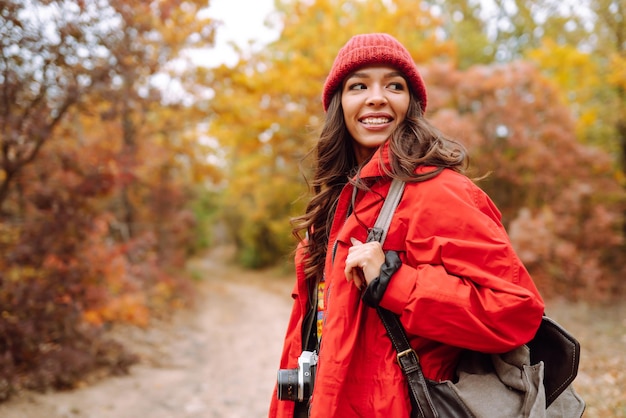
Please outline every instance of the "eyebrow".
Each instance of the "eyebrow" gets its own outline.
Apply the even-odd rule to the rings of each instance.
[[[354,72],[345,79],[352,78],[370,78],[369,74],[365,72]],[[389,78],[400,77],[404,78],[404,77],[401,72],[397,71],[393,71],[388,73],[384,74],[383,78]]]

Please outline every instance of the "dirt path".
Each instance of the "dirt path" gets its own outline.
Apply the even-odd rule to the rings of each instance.
[[[173,322],[157,324],[153,328],[143,331],[130,329],[118,331],[119,335],[143,360],[132,368],[129,376],[106,379],[94,385],[68,392],[46,394],[24,393],[4,404],[0,404],[0,418],[176,418],[244,418],[265,417],[276,377],[276,371],[286,324],[291,306],[290,293],[291,279],[284,277],[267,284],[268,273],[253,273],[225,267],[219,263],[204,260],[193,268],[207,279],[200,287],[199,304],[193,310],[177,315]]]

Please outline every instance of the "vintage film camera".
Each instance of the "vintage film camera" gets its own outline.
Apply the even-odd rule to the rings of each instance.
[[[303,351],[298,359],[298,368],[294,369],[282,369],[278,370],[277,379],[277,396],[279,400],[304,401],[309,399],[313,391],[315,377],[315,373],[318,360],[318,354],[314,351]]]

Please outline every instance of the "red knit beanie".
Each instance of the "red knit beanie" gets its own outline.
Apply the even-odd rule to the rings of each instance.
[[[392,36],[382,33],[354,35],[339,51],[324,85],[322,98],[324,110],[326,112],[334,94],[340,89],[345,78],[350,74],[363,66],[375,64],[385,64],[397,68],[405,77],[412,91],[420,102],[423,112],[426,108],[427,102],[427,96],[424,83],[410,54],[404,46]]]

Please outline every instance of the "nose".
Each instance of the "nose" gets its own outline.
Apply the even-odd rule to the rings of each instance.
[[[368,89],[369,94],[366,100],[366,105],[379,105],[387,103],[387,99],[385,93],[384,87],[377,85],[375,85]]]

